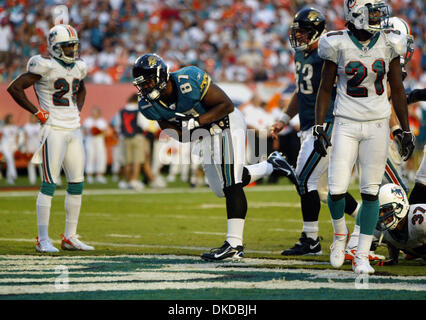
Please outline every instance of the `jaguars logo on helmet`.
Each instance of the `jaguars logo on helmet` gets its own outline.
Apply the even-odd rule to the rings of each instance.
[[[295,14],[294,20],[290,28],[290,32],[289,37],[291,46],[297,51],[302,51],[306,50],[314,43],[319,40],[321,36],[325,31],[325,18],[323,14],[318,10],[314,8],[309,7],[302,9]]]

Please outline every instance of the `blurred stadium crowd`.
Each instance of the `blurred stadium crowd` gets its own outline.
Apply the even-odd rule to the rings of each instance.
[[[126,0],[62,1],[58,0],[2,0],[0,4],[0,68],[2,72],[1,81],[8,82],[24,70],[29,57],[40,52],[47,53],[46,34],[53,24],[52,11],[55,6],[65,4],[69,9],[69,22],[78,30],[81,41],[81,56],[89,66],[88,81],[106,84],[131,81],[131,65],[139,54],[149,52],[156,52],[174,68],[189,64],[196,65],[208,71],[215,81],[236,81],[240,82],[270,80],[290,81],[293,77],[292,53],[287,34],[289,26],[296,11],[305,5],[314,5],[326,14],[328,30],[344,28],[343,11],[343,0],[310,0],[306,1],[272,0]],[[416,52],[412,62],[411,76],[419,81],[426,70],[426,18],[424,1],[390,0],[393,10],[392,14],[406,19],[411,26],[416,45]]]
[[[81,57],[88,65],[88,75],[85,82],[99,84],[131,83],[131,67],[137,56],[149,52],[157,52],[171,67],[172,71],[186,65],[195,65],[207,71],[215,82],[237,82],[249,85],[254,82],[273,81],[282,83],[284,88],[279,105],[283,105],[294,89],[294,73],[293,52],[288,39],[288,30],[294,15],[302,6],[311,5],[325,13],[327,21],[327,30],[344,29],[343,10],[343,0],[309,0],[305,1],[271,0],[88,0],[75,1],[45,0],[0,0],[0,82],[8,83],[25,70],[28,59],[35,54],[47,54],[46,35],[53,24],[52,11],[57,5],[67,5],[69,13],[69,22],[79,32]],[[423,0],[396,0],[388,1],[392,8],[392,15],[403,18],[410,24],[415,41],[415,50],[413,58],[407,68],[408,76],[404,83],[408,91],[418,87],[426,87],[426,8]],[[280,112],[266,112],[265,101],[260,101],[255,91],[253,98],[241,108],[246,114],[249,127],[256,130],[266,130],[280,116]],[[268,136],[268,149],[278,149],[286,154],[291,164],[295,165],[299,145],[297,123],[282,133],[280,142],[277,146]],[[410,105],[410,118],[412,129],[417,134],[417,147],[420,152],[426,140],[426,104]],[[8,124],[12,125],[13,120],[4,118],[1,123],[3,146],[10,146],[16,140],[16,147],[23,145],[22,128],[20,144],[16,129],[11,130],[10,142],[6,142],[7,132],[3,130]],[[150,171],[148,182],[153,182],[159,174],[160,164],[153,159],[152,167],[142,167],[146,174]],[[104,119],[103,131],[107,126],[106,136],[111,138],[114,131],[114,119]],[[414,175],[415,164],[408,162],[407,173]],[[119,175],[119,168],[112,163],[112,174]],[[170,168],[171,182],[178,169]],[[86,141],[90,138],[90,128],[86,129]],[[99,182],[104,181],[101,176],[92,179]],[[194,178],[197,174],[196,168],[191,168]],[[145,135],[148,128],[140,128]],[[158,152],[148,150],[151,155]],[[255,123],[260,119],[263,123]]]

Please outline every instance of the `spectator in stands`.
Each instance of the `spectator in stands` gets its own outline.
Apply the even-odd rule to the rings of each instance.
[[[12,185],[15,184],[15,180],[17,179],[17,171],[15,165],[14,155],[18,148],[18,127],[14,123],[14,118],[12,114],[7,114],[4,119],[4,125],[1,129],[1,137],[0,150],[3,154],[7,165],[7,171],[6,173],[7,183]]]
[[[36,168],[38,168],[39,176],[42,177],[42,171],[41,165],[34,164],[30,161],[33,155],[37,150],[39,146],[39,140],[40,124],[38,120],[34,115],[30,114],[29,118],[29,122],[26,123],[22,128],[24,136],[24,152],[28,161],[27,170],[28,174],[28,178],[31,185],[35,185],[37,177]]]
[[[86,160],[86,168],[87,182],[91,185],[94,181],[93,175],[96,174],[96,182],[103,184],[107,183],[105,176],[107,161],[107,155],[105,141],[105,136],[108,125],[107,121],[102,116],[102,110],[98,107],[94,107],[91,111],[91,117],[87,118],[83,123],[83,130],[85,138]]]

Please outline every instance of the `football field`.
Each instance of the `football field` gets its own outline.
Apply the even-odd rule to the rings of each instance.
[[[288,299],[366,299],[426,299],[426,261],[405,261],[401,255],[399,265],[390,267],[375,267],[376,273],[370,276],[356,276],[348,263],[338,270],[332,269],[328,262],[332,231],[329,213],[326,206],[322,205],[319,224],[323,255],[314,257],[282,257],[281,251],[294,245],[300,235],[302,226],[299,199],[293,186],[282,180],[278,185],[260,185],[246,189],[248,208],[244,235],[245,257],[244,261],[209,263],[199,259],[200,254],[224,243],[226,230],[226,212],[224,199],[219,199],[207,188],[190,188],[181,184],[165,189],[146,189],[141,192],[113,188],[87,187],[84,192],[78,231],[82,241],[96,247],[94,252],[76,252],[62,251],[48,255],[35,253],[35,238],[37,234],[35,205],[38,190],[18,190],[0,191],[0,299],[164,299],[168,300],[227,299],[281,300]],[[65,217],[64,204],[64,188],[56,190],[52,205],[49,234],[56,248],[60,246],[60,234],[64,232]],[[346,220],[351,232],[355,221],[346,215]],[[352,194],[359,200],[358,187],[353,185]],[[387,255],[387,249],[379,246],[377,253]]]

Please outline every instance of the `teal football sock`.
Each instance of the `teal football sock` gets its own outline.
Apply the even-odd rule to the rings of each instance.
[[[371,201],[363,200],[361,207],[358,214],[359,217],[360,233],[367,235],[373,235],[378,220],[379,214],[379,200]]]
[[[346,205],[346,201],[344,197],[336,201],[333,201],[331,198],[329,193],[327,200],[327,201],[330,211],[332,218],[332,219],[337,220],[341,219],[344,215],[345,205]]]

